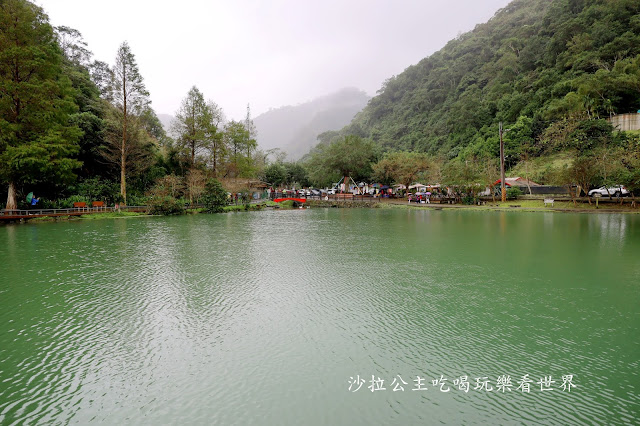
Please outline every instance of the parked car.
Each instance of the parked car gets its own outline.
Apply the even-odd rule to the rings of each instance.
[[[311,195],[316,196],[320,196],[321,194],[321,192],[320,191],[315,189],[311,189],[310,191]]]
[[[336,193],[335,189],[331,188],[333,189],[329,189],[327,192],[328,195],[335,195]]]
[[[629,191],[625,187],[621,185],[616,185],[608,188],[605,186],[595,189],[593,189],[588,192],[588,196],[591,197],[597,196],[596,194],[607,197],[612,196],[620,197],[621,196],[625,196],[629,195]]]

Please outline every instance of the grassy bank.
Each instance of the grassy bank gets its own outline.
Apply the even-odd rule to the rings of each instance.
[[[283,208],[281,209],[293,208],[293,201],[288,201],[280,203],[276,203],[270,200],[264,202],[247,204],[229,205],[224,208],[224,212],[230,212],[253,211],[258,211],[268,207],[269,208]]]
[[[137,217],[150,216],[146,213],[134,212],[106,212],[104,213],[98,213],[87,215],[85,215],[78,217],[82,220],[109,219],[107,218],[122,218]]]
[[[631,206],[630,200],[628,200],[622,205],[615,203],[603,203],[596,207],[595,201],[591,204],[578,201],[575,205],[572,201],[555,201],[553,207],[550,205],[545,206],[543,200],[511,200],[504,202],[488,203],[484,205],[438,204],[409,204],[405,202],[391,202],[383,203],[382,206],[386,208],[399,208],[403,209],[412,208],[445,209],[463,209],[481,211],[516,211],[539,212],[566,212],[589,213],[640,213],[640,209]]]
[[[120,218],[143,217],[149,216],[149,214],[137,212],[104,212],[102,213],[95,213],[83,215],[63,216],[52,216],[38,217],[26,220],[27,223],[37,223],[50,222],[63,221],[86,220],[92,220],[105,219]]]

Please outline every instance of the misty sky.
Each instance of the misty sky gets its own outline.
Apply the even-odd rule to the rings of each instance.
[[[507,5],[510,0],[458,0],[454,2],[429,0],[209,0],[35,0],[48,14],[53,25],[64,25],[80,30],[96,58],[112,64],[121,41],[127,40],[136,58],[157,113],[174,114],[191,86],[196,85],[206,97],[220,104],[229,119],[243,119],[249,102],[254,117],[271,108],[301,103],[348,86],[360,88],[373,97],[384,80],[440,49],[459,33],[471,30],[477,24],[487,21],[498,9]]]

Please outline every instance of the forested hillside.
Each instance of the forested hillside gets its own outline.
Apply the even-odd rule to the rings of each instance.
[[[522,154],[517,146],[526,141],[533,145],[533,154],[540,154],[544,144],[553,143],[554,123],[564,120],[591,120],[617,114],[637,111],[640,107],[640,2],[636,0],[516,0],[497,12],[490,21],[451,41],[441,50],[386,81],[376,96],[342,133],[369,137],[385,151],[412,150],[442,155],[446,159],[497,152],[498,124],[501,120],[508,126],[516,126],[519,130],[507,138],[511,145],[508,154],[514,158]]]

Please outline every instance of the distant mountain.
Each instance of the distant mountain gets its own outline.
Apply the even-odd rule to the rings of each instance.
[[[175,118],[174,116],[167,114],[157,114],[157,116],[161,123],[165,131],[169,136],[173,136],[170,131],[172,122]]]
[[[439,154],[446,158],[469,158],[486,154],[497,155],[499,122],[522,129],[517,140],[515,131],[507,135],[507,139],[520,141],[506,148],[508,157],[521,158],[521,141],[539,141],[548,129],[553,136],[553,123],[567,119],[605,118],[615,113],[636,112],[640,106],[640,0],[514,0],[487,22],[449,42],[444,48],[386,81],[378,93],[340,134],[352,134],[373,139],[384,151],[409,150]],[[536,150],[549,149],[542,143]]]
[[[293,106],[286,106],[271,110],[258,116],[253,120],[257,130],[257,138],[259,146],[265,150],[275,148],[280,148],[286,151],[290,160],[297,160],[310,150],[317,142],[317,136],[325,131],[338,130],[349,124],[356,114],[364,108],[370,97],[364,92],[355,88],[345,88],[335,93],[315,99],[309,102]]]

